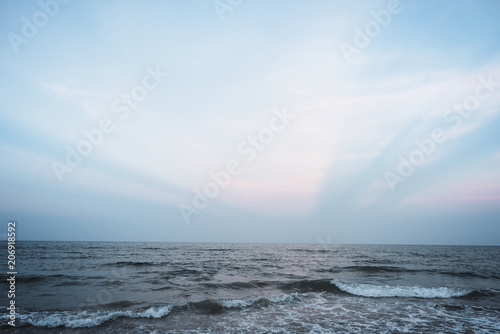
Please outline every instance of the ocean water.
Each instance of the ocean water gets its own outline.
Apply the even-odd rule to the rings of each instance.
[[[5,308],[2,314],[1,333],[500,333],[500,247],[361,245],[246,244],[55,242],[17,242],[16,306],[17,310],[16,328],[8,326]],[[0,284],[2,307],[7,305],[7,281]],[[2,261],[2,272],[7,273],[6,261]],[[7,259],[6,243],[2,243],[3,253]]]

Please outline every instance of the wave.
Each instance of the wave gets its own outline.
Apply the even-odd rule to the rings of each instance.
[[[24,311],[19,313],[20,326],[28,326],[50,328],[62,327],[71,328],[84,328],[97,327],[106,322],[114,320],[122,317],[129,318],[161,318],[172,312],[187,311],[195,311],[206,314],[218,314],[231,309],[243,309],[253,307],[265,307],[271,305],[283,304],[287,305],[293,303],[303,301],[302,297],[297,293],[272,296],[263,296],[255,298],[241,299],[205,300],[195,302],[191,302],[181,305],[169,305],[157,307],[152,307],[141,310],[115,310],[118,308],[123,308],[135,305],[135,303],[124,301],[116,302],[104,305],[106,307],[111,307],[115,308],[114,310],[102,311],[48,311],[30,312]]]
[[[387,285],[383,286],[379,286],[370,284],[352,283],[344,283],[337,280],[334,280],[330,282],[335,285],[339,289],[352,295],[364,297],[391,297],[436,298],[446,298],[463,297],[473,292],[474,290],[467,290],[455,288],[441,287],[430,287],[432,288],[416,286],[391,286]]]
[[[297,293],[293,293],[289,294],[283,294],[275,296],[262,296],[254,298],[238,299],[233,299],[211,300],[208,299],[197,302],[191,302],[181,306],[174,307],[174,309],[179,311],[186,310],[195,310],[209,314],[217,314],[222,312],[227,309],[241,309],[253,307],[264,307],[277,304],[290,304],[295,302],[302,301],[302,297]]]
[[[465,296],[463,297],[466,297],[470,299],[477,299],[485,297],[491,298],[489,297],[495,297],[499,295],[500,291],[493,289],[492,289],[486,288],[488,289],[474,290]]]
[[[124,300],[103,305],[104,309],[99,310],[59,311],[19,311],[20,326],[28,326],[52,328],[58,327],[75,328],[97,327],[106,322],[115,320],[122,317],[129,318],[161,318],[176,312],[194,312],[198,314],[218,314],[242,309],[265,308],[272,305],[290,305],[296,303],[308,302],[311,296],[330,294],[340,296],[351,296],[375,298],[389,297],[394,298],[433,298],[440,299],[465,298],[469,299],[490,298],[498,296],[500,291],[491,289],[476,290],[445,287],[400,286],[378,285],[362,283],[347,283],[330,279],[316,280],[279,281],[267,282],[252,281],[250,287],[245,283],[239,282],[229,283],[230,288],[245,290],[262,284],[274,286],[283,292],[273,296],[262,296],[234,299],[209,299],[181,304],[160,306],[138,309],[139,304]],[[7,319],[5,315],[0,319]]]
[[[36,327],[54,328],[58,327],[77,328],[85,328],[96,327],[108,321],[122,317],[133,318],[162,318],[171,312],[173,306],[169,305],[160,307],[152,307],[144,310],[136,311],[131,310],[119,311],[98,311],[94,312],[84,311],[51,311],[29,312],[30,313],[23,312],[18,315],[21,325],[30,325]]]
[[[293,290],[303,292],[328,292],[337,294],[342,292],[338,287],[332,284],[331,280],[324,279],[322,280],[303,280],[286,282],[281,284],[281,288],[285,290]]]
[[[491,298],[497,297],[500,293],[500,291],[492,289],[464,289],[445,287],[398,286],[390,286],[388,285],[382,286],[364,283],[347,283],[339,281],[336,279],[322,279],[318,280],[303,280],[284,282],[276,282],[281,290],[286,291],[311,292],[325,292],[338,295],[346,295],[375,298],[392,297],[417,298],[464,298],[468,299]]]
[[[290,304],[296,302],[303,301],[302,297],[297,293],[290,294],[284,294],[276,296],[266,297],[262,297],[246,299],[235,299],[223,300],[219,302],[223,307],[228,308],[246,308],[252,306],[266,306],[270,304]]]

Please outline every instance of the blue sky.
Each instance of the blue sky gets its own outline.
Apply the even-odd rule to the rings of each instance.
[[[0,157],[0,219],[19,221],[18,238],[33,240],[221,241],[229,242],[299,242],[465,244],[500,244],[500,225],[500,5],[495,1],[312,1],[120,1],[67,1],[3,1],[0,5]],[[210,199],[202,190],[213,181],[209,173],[223,171],[229,162],[236,161],[240,170]],[[66,160],[69,150],[85,149],[85,131],[100,130],[88,153],[72,168]],[[266,143],[251,147],[250,137],[261,139],[267,130]],[[390,13],[388,22],[377,22],[373,13]],[[360,29],[370,41],[365,45],[356,44]],[[341,43],[358,49],[346,58]],[[206,198],[197,208],[194,202],[197,190]],[[291,114],[289,121],[273,120],[278,115]],[[104,134],[100,127],[103,121],[113,129]],[[269,131],[272,123],[279,124],[280,131]],[[127,105],[126,96],[141,97]],[[254,158],[242,153],[245,149],[254,151]]]

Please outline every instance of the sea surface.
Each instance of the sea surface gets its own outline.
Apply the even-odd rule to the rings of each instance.
[[[8,326],[5,308],[2,313],[0,332],[5,333],[454,333],[500,333],[500,247],[292,244],[154,243],[91,242],[17,242],[16,304],[17,308],[16,328]],[[0,298],[3,307],[7,305],[8,283],[2,279]],[[4,241],[1,254],[7,259],[7,246]],[[7,271],[6,260],[2,264],[3,278]]]

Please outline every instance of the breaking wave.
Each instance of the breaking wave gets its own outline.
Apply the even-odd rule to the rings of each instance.
[[[252,307],[264,307],[273,304],[289,304],[302,301],[301,296],[297,293],[270,296],[244,299],[206,300],[195,302],[191,302],[181,305],[169,305],[158,307],[152,307],[142,310],[128,310],[90,311],[56,311],[22,312],[19,316],[21,326],[29,326],[51,328],[61,327],[72,328],[86,328],[99,326],[106,322],[114,320],[122,317],[131,318],[161,318],[167,315],[173,311],[196,311],[208,314],[216,314],[224,312],[227,309],[240,309]],[[112,306],[129,306],[134,303],[122,302]]]
[[[53,328],[58,327],[77,328],[96,327],[108,321],[122,317],[135,318],[162,318],[171,312],[173,306],[167,305],[169,306],[153,307],[139,311],[125,310],[127,311],[99,311],[95,312],[83,311],[47,311],[23,313],[18,315],[22,325],[29,325],[39,327]]]
[[[334,279],[331,283],[335,285],[340,290],[356,296],[369,297],[397,297],[430,298],[446,298],[463,297],[473,292],[475,290],[468,290],[444,287],[430,287],[432,288],[416,286],[391,286],[387,285],[383,286],[379,286],[370,284],[352,283],[344,283]]]

